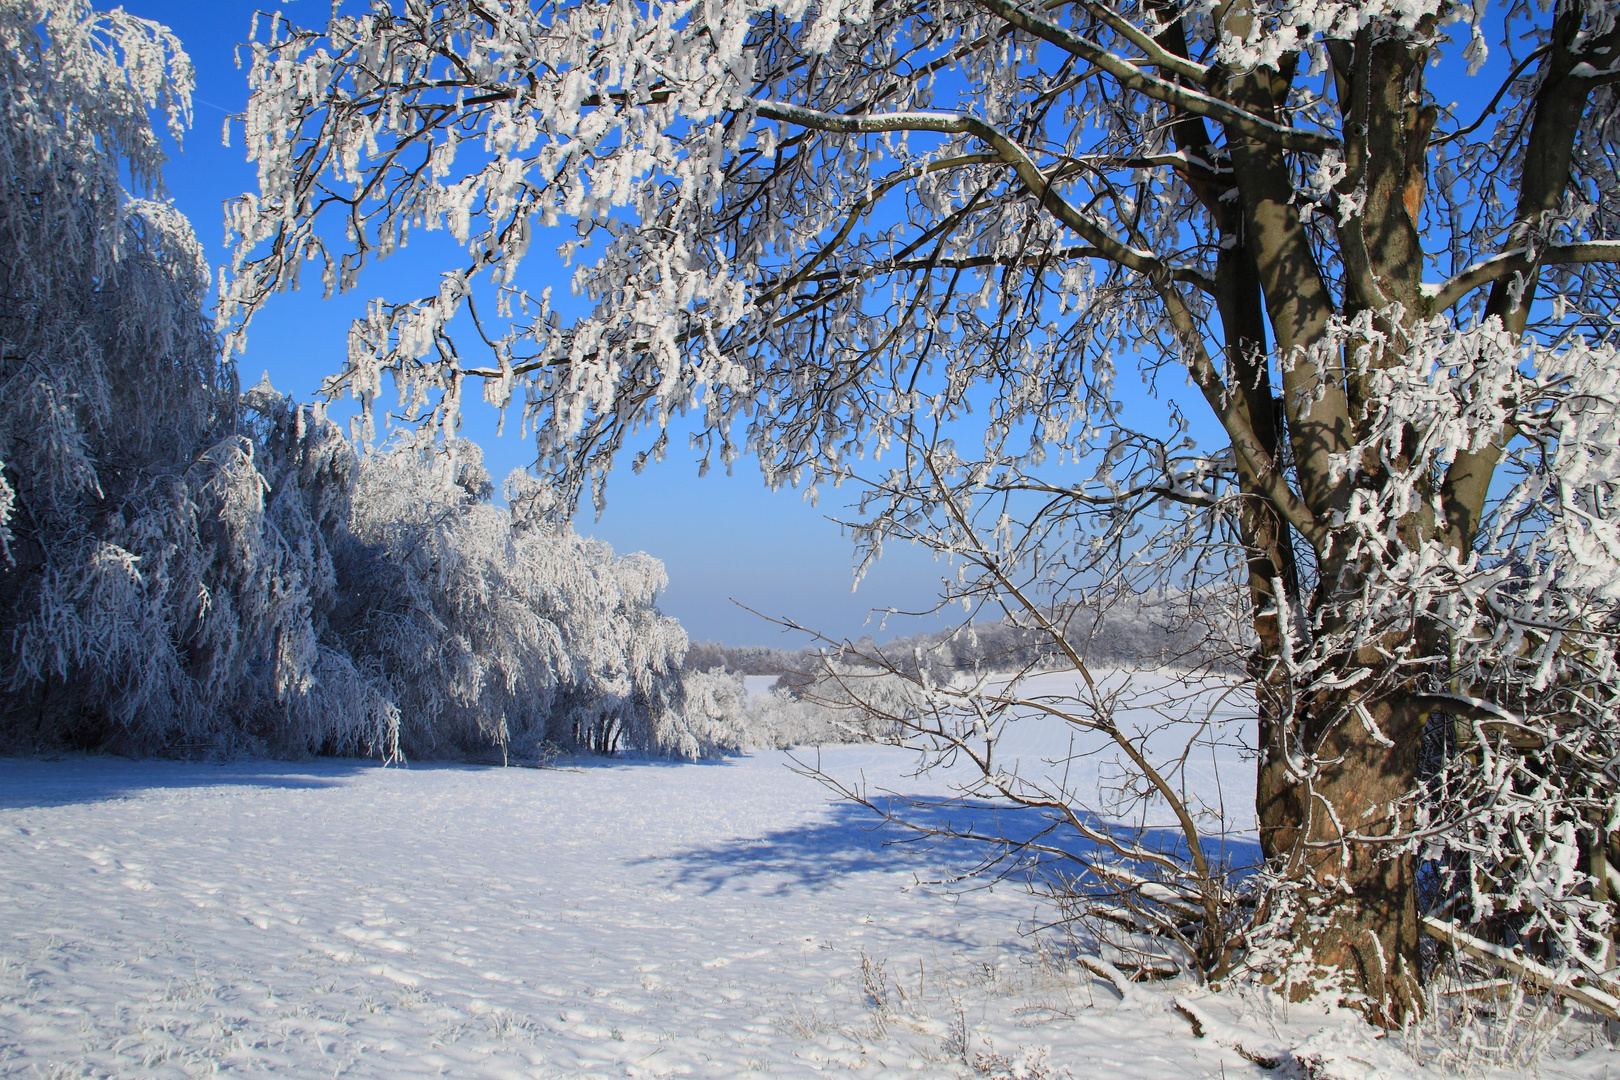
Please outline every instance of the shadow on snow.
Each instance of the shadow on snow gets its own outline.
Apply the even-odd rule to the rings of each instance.
[[[140,760],[88,755],[67,755],[49,758],[0,758],[0,810],[96,803],[136,797],[149,793],[227,787],[291,790],[334,788],[361,770],[382,767],[375,760],[326,758],[312,762],[256,761],[215,764],[161,760]]]
[[[742,877],[751,878],[753,888],[774,878],[774,891],[835,888],[849,875],[877,871],[909,871],[917,882],[967,888],[1001,878],[1043,886],[1056,885],[1065,873],[1072,878],[1081,866],[1061,853],[1092,856],[1097,846],[1062,826],[1051,830],[1052,819],[1042,811],[998,805],[987,801],[897,794],[871,799],[881,813],[850,802],[832,803],[823,819],[770,832],[761,836],[639,860],[675,866],[678,882],[715,892]],[[1253,836],[1208,837],[1204,845],[1207,856],[1240,877],[1260,861],[1259,845]],[[1188,847],[1178,830],[1161,828],[1134,829],[1082,814],[1089,827],[1107,826],[1153,851],[1184,856]],[[1035,837],[1058,851],[1021,861],[1014,851],[1017,844]],[[1002,852],[1012,853],[1006,859],[994,859]]]

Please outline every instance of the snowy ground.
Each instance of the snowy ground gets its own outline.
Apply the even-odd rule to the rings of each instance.
[[[1039,914],[1030,896],[1009,887],[955,895],[916,883],[950,871],[950,853],[896,848],[774,752],[706,764],[599,764],[572,771],[439,766],[385,769],[362,763],[196,765],[104,759],[0,760],[0,1077],[271,1075],[290,1077],[521,1077],[798,1075],[1207,1078],[1272,1075],[1212,1038],[1197,1039],[1170,999],[1189,987],[1134,990],[1128,1001],[1025,933]],[[1402,1051],[1296,1009],[1289,1017],[1261,1003],[1202,997],[1202,1009],[1243,1026],[1250,1043],[1311,1048],[1336,1076],[1427,1075]],[[902,752],[846,746],[822,753],[831,772],[915,792]],[[1620,1076],[1620,1056],[1601,1046],[1548,1075]]]
[[[1252,701],[1240,689],[1218,678],[1194,679],[1171,672],[1132,672],[1117,670],[1094,672],[1102,699],[1114,698],[1113,720],[1124,730],[1145,735],[1148,756],[1195,811],[1204,811],[1207,820],[1223,819],[1228,833],[1252,836],[1255,770],[1248,752],[1255,739]],[[1129,770],[1118,747],[1104,735],[1077,733],[1074,728],[1024,710],[998,741],[997,752],[1026,775],[1037,773],[1061,782],[1074,802],[1113,818],[1110,791]],[[1088,693],[1073,672],[1035,674],[1018,682],[1015,695],[1025,700],[1058,705],[1083,717]],[[1173,826],[1175,815],[1160,801],[1139,822],[1151,826]]]

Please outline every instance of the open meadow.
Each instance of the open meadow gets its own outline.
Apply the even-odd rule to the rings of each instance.
[[[1185,982],[1118,989],[1075,963],[1063,933],[1040,929],[1052,913],[1019,885],[942,884],[968,860],[959,847],[906,843],[793,767],[795,758],[845,782],[924,798],[948,793],[950,773],[913,777],[914,756],[894,747],[844,746],[794,752],[766,751],[701,763],[591,761],[548,769],[437,765],[386,768],[360,760],[212,765],[93,757],[0,761],[0,1077],[551,1077],[811,1075],[1159,1078],[1280,1075],[1253,1062],[1254,1048],[1291,1049],[1321,1077],[1429,1076],[1397,1039],[1379,1043],[1346,1016],[1202,991]],[[1608,1077],[1620,1062],[1605,1044],[1546,1076]],[[1176,999],[1231,1023],[1225,1042],[1195,1036]],[[1061,732],[1030,723],[1021,734],[1029,768],[1062,741]],[[933,811],[946,818],[990,814],[971,804]]]

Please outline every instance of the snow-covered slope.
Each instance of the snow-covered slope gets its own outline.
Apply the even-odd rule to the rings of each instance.
[[[1030,897],[1011,887],[953,895],[916,883],[949,872],[950,853],[892,847],[775,752],[713,763],[596,765],[573,771],[455,767],[382,768],[360,763],[197,765],[100,759],[0,760],[0,1077],[143,1076],[418,1077],[746,1076],[751,1075],[1190,1077],[1261,1075],[1254,1064],[1192,1031],[1161,991],[1135,991],[1129,1001],[1022,935],[1039,915]],[[904,791],[919,791],[901,751],[844,746],[821,754],[824,767]]]

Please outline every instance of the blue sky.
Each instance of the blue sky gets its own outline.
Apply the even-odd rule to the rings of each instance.
[[[693,456],[673,448],[667,460],[635,476],[627,466],[614,473],[608,485],[608,509],[598,522],[588,508],[576,522],[580,531],[608,540],[620,552],[644,550],[665,561],[671,581],[660,606],[681,620],[693,639],[796,647],[804,641],[739,608],[732,599],[771,616],[785,616],[834,636],[889,635],[915,630],[917,624],[892,619],[886,633],[865,624],[872,607],[923,608],[930,602],[942,568],[916,549],[892,548],[852,595],[852,546],[826,515],[841,510],[841,492],[823,490],[820,508],[811,507],[794,491],[769,492],[751,458],[738,462],[733,477],[717,471],[699,479]],[[256,186],[255,173],[240,149],[222,146],[222,121],[243,107],[247,92],[245,73],[234,65],[234,45],[246,39],[256,3],[250,0],[123,0],[127,11],[167,24],[179,35],[197,70],[193,129],[165,170],[169,194],[192,221],[213,262],[225,263],[223,202]],[[309,401],[323,377],[340,369],[348,325],[376,295],[404,298],[437,289],[437,271],[452,263],[432,250],[445,234],[416,234],[409,249],[363,275],[358,290],[323,302],[316,277],[306,291],[278,296],[254,323],[240,364],[243,384],[253,384],[266,370],[277,389]],[[461,433],[480,442],[497,486],[506,473],[533,460],[533,444],[516,436],[516,421],[497,439],[494,410],[471,404]],[[554,256],[535,254],[524,264],[531,293],[551,283],[559,295],[568,294],[568,273]],[[284,10],[296,23],[322,22],[329,8],[322,2],[286,4]]]

